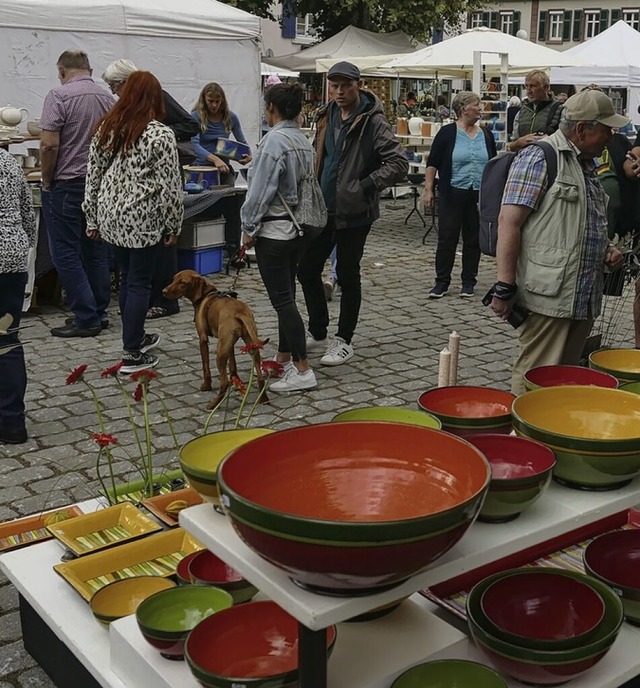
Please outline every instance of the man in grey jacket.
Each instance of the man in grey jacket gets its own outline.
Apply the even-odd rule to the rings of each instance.
[[[302,256],[298,269],[298,278],[302,286],[309,316],[307,350],[323,348],[327,345],[328,311],[321,275],[326,260],[335,245],[337,249],[337,278],[342,291],[337,336],[329,345],[320,362],[324,365],[340,365],[355,356],[351,342],[357,323],[361,302],[360,264],[367,236],[373,223],[379,216],[379,191],[405,179],[408,171],[408,162],[387,121],[381,104],[373,94],[362,90],[363,83],[358,68],[349,62],[338,62],[329,70],[328,79],[332,101],[317,112],[316,169],[329,214],[327,227],[310,245]]]

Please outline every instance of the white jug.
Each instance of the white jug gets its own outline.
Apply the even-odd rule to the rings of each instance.
[[[7,126],[14,126],[18,125],[28,118],[29,114],[25,108],[16,108],[9,105],[8,106],[0,107],[0,124]]]
[[[422,129],[421,129],[423,121],[422,117],[411,117],[408,122],[409,133],[414,136],[422,136]]]

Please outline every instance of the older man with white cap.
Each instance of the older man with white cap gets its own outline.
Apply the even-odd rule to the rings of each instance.
[[[606,195],[595,173],[594,158],[600,156],[612,137],[612,129],[625,126],[630,120],[615,113],[612,102],[603,92],[590,90],[578,93],[566,101],[559,130],[544,140],[553,147],[557,157],[557,174],[549,189],[545,152],[538,146],[527,146],[517,155],[510,169],[504,191],[498,229],[497,260],[497,281],[492,289],[491,309],[504,320],[509,317],[515,304],[526,317],[519,329],[519,355],[514,365],[511,391],[518,394],[524,391],[523,374],[530,369],[541,365],[578,364],[591,326],[601,309],[604,265],[614,270],[622,265],[623,256],[607,239]]]

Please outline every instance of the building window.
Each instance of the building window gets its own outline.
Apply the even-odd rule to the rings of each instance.
[[[640,10],[637,9],[633,10],[622,10],[622,17],[623,21],[627,23],[631,27],[637,30],[640,30]]]
[[[549,25],[548,40],[551,41],[561,42],[563,37],[563,11],[549,11],[548,16]]]
[[[593,11],[589,10],[585,10],[585,33],[584,38],[587,39],[595,37],[599,33],[600,27],[600,10]]]
[[[316,32],[313,26],[313,14],[304,14],[306,15],[296,17],[296,38],[314,38],[316,33]]]
[[[513,34],[514,22],[514,16],[513,12],[500,12],[500,19],[499,30],[505,33],[509,34]]]
[[[470,23],[470,28],[477,28],[483,26],[483,16],[481,12],[476,12],[471,14]]]

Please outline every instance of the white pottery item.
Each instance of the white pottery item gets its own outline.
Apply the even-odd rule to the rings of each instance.
[[[24,108],[18,108],[8,105],[0,108],[0,124],[7,126],[14,126],[18,125],[26,119],[29,115],[28,111]]]
[[[414,136],[422,136],[422,124],[424,120],[420,117],[411,117],[408,122],[409,133]]]

